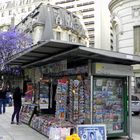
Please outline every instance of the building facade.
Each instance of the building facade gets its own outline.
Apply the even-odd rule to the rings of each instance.
[[[0,29],[3,30],[8,30],[6,29],[10,27],[9,26],[15,25],[19,23],[22,20],[30,13],[41,3],[50,3],[50,0],[5,0],[1,0],[0,3]]]
[[[111,49],[110,42],[110,14],[108,8],[108,3],[111,1],[109,0],[72,0],[55,0],[55,4],[65,8],[68,10],[77,14],[82,18],[86,27],[88,31],[88,34],[90,39],[89,46],[92,47],[101,49],[105,49],[109,50]]]
[[[50,40],[64,41],[67,42],[78,43],[82,44],[86,46],[89,46],[89,41],[87,32],[84,26],[81,22],[79,18],[79,17],[72,13],[61,7],[55,6],[53,6],[49,4],[41,4],[36,8],[17,25],[16,24],[17,29],[27,33],[28,34],[30,34],[33,40],[33,45],[39,44],[40,42]]]
[[[140,55],[140,0],[112,0],[109,5],[109,8],[111,13],[111,17],[113,36],[113,42],[112,44],[116,51],[118,51],[124,53],[139,55]],[[132,80],[133,93],[140,95],[140,66],[138,65],[134,67],[134,77]]]
[[[84,23],[88,31],[89,39],[90,39],[89,46],[92,47],[101,49],[105,49],[109,50],[112,49],[110,45],[110,14],[108,8],[108,4],[110,0],[105,0],[107,1],[101,0],[53,0],[6,0],[8,1],[1,2],[0,5],[0,20],[1,18],[0,29],[3,30],[7,30],[8,27],[12,25],[16,25],[17,24],[22,20],[30,13],[31,13],[33,9],[37,7],[40,3],[45,3],[45,4],[49,3],[53,5],[57,5],[65,8],[71,12],[72,12],[78,15]]]

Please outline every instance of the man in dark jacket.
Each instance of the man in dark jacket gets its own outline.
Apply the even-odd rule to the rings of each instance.
[[[22,103],[22,99],[21,98],[22,96],[21,91],[19,87],[16,87],[14,92],[13,95],[13,97],[14,109],[11,120],[11,124],[14,124],[14,118],[16,114],[16,120],[18,125],[19,123],[19,115]]]
[[[5,113],[6,109],[6,88],[4,86],[0,88],[0,114]]]

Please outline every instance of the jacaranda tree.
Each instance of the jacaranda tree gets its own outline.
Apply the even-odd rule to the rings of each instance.
[[[19,31],[18,30],[14,28],[14,29],[9,30],[4,32],[0,32],[0,57],[1,71],[4,67],[5,63],[5,61],[9,60],[12,56],[24,50],[29,48],[30,46],[31,48],[32,43],[32,41],[31,37],[23,32]]]

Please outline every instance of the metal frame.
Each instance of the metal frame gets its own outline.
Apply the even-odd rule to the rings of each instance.
[[[131,104],[131,97],[132,87],[131,89],[132,85],[131,76],[129,76],[128,79],[128,99],[129,97],[128,104],[128,112],[129,110],[128,115],[128,138],[129,136],[128,140],[133,140],[132,135],[132,117]]]

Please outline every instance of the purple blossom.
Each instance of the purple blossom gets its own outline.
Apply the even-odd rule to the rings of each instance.
[[[21,76],[23,72],[22,68],[19,66],[15,66],[13,67],[6,65],[2,70],[1,72],[4,74],[9,74],[19,76]]]
[[[31,37],[26,34],[23,32],[21,32],[14,28],[15,29],[12,29],[8,31],[4,32],[0,32],[0,64],[3,65],[4,65],[4,63],[5,61],[10,59],[11,57],[12,56],[30,47],[31,47],[32,43],[32,41]]]

